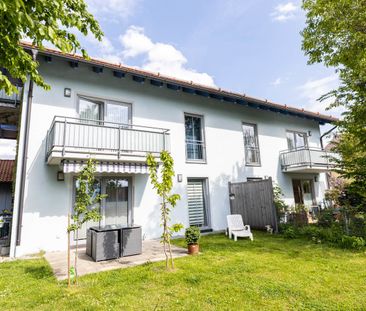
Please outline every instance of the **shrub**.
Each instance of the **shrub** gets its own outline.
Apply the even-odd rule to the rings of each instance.
[[[185,232],[185,236],[186,244],[188,245],[197,244],[200,238],[201,232],[200,234],[200,229],[196,226],[192,226],[188,228],[187,228]]]
[[[322,227],[331,227],[331,225],[335,222],[334,211],[333,209],[329,208],[330,209],[321,210],[318,217],[318,225]]]
[[[288,239],[294,239],[298,237],[297,230],[293,227],[289,226],[291,227],[286,228],[284,231],[284,237]]]
[[[358,213],[351,218],[350,227],[350,229],[351,235],[361,237],[366,238],[366,222],[365,215],[362,213]]]
[[[362,237],[348,236],[344,235],[341,240],[340,239],[339,245],[344,248],[360,250],[365,246],[365,241]]]

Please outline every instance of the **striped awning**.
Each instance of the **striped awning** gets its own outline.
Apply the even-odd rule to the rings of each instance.
[[[119,173],[140,174],[148,174],[148,165],[145,163],[121,162],[97,162],[96,167],[96,173]],[[79,161],[63,161],[63,173],[79,173],[86,164],[85,162]]]

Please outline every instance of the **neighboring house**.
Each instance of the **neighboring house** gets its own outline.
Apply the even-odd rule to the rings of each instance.
[[[120,224],[135,223],[142,226],[143,234],[146,239],[157,238],[161,236],[159,200],[150,184],[145,158],[148,152],[158,155],[161,150],[169,149],[174,159],[176,176],[173,191],[181,195],[181,199],[172,213],[172,223],[181,222],[186,226],[195,225],[208,230],[221,230],[226,228],[226,215],[230,213],[229,205],[228,182],[270,177],[281,186],[288,204],[301,203],[312,206],[323,199],[326,181],[324,172],[328,169],[328,164],[320,145],[320,134],[319,125],[335,121],[334,118],[226,91],[123,66],[92,59],[85,60],[78,56],[63,54],[54,50],[47,49],[38,52],[39,71],[51,87],[50,92],[34,86],[32,106],[22,110],[19,151],[17,167],[27,166],[22,180],[22,170],[18,168],[14,208],[11,255],[18,256],[43,250],[47,251],[67,249],[67,217],[72,210],[77,185],[75,177],[84,161],[90,157],[97,159],[98,182],[94,190],[109,195],[102,204],[102,224]],[[29,82],[24,86],[23,105],[27,107]],[[31,107],[28,132],[26,122]],[[22,143],[27,136],[29,143],[27,147]],[[85,237],[85,227],[80,237]]]
[[[13,173],[15,160],[0,160],[0,215],[3,214],[3,210],[10,211],[12,208],[12,189]]]

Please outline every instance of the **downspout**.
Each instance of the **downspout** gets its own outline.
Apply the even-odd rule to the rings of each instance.
[[[15,258],[16,254],[16,246],[20,245],[21,237],[21,232],[25,197],[24,199],[25,189],[25,185],[27,173],[27,161],[28,151],[29,133],[31,114],[31,110],[33,95],[33,81],[30,77],[29,81],[29,85],[27,97],[26,107],[21,107],[25,110],[24,114],[25,114],[24,120],[20,120],[24,123],[24,135],[22,140],[23,144],[20,156],[18,153],[17,167],[20,167],[20,176],[17,175],[19,183],[19,189],[16,185],[16,194],[14,200],[13,223],[12,235],[11,240],[11,245],[10,256]],[[36,61],[38,51],[32,48],[32,55],[33,61]],[[21,142],[19,139],[19,144]]]

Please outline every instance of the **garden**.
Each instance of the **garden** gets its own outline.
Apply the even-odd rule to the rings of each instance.
[[[67,281],[57,282],[48,263],[42,258],[9,262],[0,264],[0,302],[2,310],[167,310],[357,310],[366,310],[366,269],[366,257],[364,252],[346,250],[301,239],[287,239],[280,235],[272,235],[262,232],[254,232],[254,242],[242,238],[235,243],[223,234],[201,236],[199,255],[176,258],[174,270],[165,270],[165,262],[149,263],[134,268],[122,269],[79,277],[79,286],[67,287]],[[185,239],[171,240],[176,245],[185,247]]]

